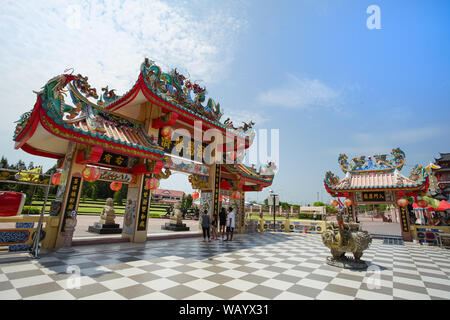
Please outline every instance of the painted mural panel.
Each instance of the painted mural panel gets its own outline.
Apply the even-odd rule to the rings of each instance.
[[[125,209],[124,220],[122,228],[122,232],[125,234],[132,235],[134,234],[136,220],[137,206],[137,201],[139,193],[139,188],[137,187],[129,187],[128,190],[127,200]]]

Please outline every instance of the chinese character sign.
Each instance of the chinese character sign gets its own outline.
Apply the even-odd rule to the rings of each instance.
[[[111,153],[112,152],[103,152],[103,153],[100,159],[99,163],[105,164],[113,166],[123,167],[127,167],[128,163],[128,157],[123,155]]]
[[[362,201],[365,202],[386,202],[386,196],[384,191],[372,191],[370,192],[362,192]]]
[[[400,212],[400,216],[402,231],[405,232],[409,232],[409,229],[407,221],[407,209],[405,207],[401,207],[399,208]]]
[[[66,217],[70,215],[72,211],[76,210],[77,208],[77,201],[81,188],[81,181],[82,183],[81,177],[72,177],[70,185],[68,192],[66,203],[64,219],[62,228],[64,228],[65,224]]]
[[[214,205],[212,214],[219,214],[220,192],[220,178],[221,168],[220,164],[216,164],[215,176],[214,187],[214,192],[213,201]]]
[[[151,190],[146,188],[147,182],[147,181],[151,179],[151,174],[146,174],[143,178],[143,184],[141,190],[141,195],[140,204],[138,209],[137,220],[137,231],[145,231],[146,229],[147,222],[148,216],[148,212],[150,205]]]

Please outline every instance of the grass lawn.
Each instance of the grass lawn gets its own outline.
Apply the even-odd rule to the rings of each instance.
[[[78,208],[78,215],[100,215],[107,200],[100,200],[94,201],[90,199],[86,199],[84,202],[81,198]],[[154,218],[159,218],[166,213],[165,207],[161,207],[160,205],[155,205],[150,207],[149,217]],[[114,205],[115,213],[118,215],[123,215],[125,211],[125,206]],[[41,209],[44,201],[42,200],[34,200],[31,206]],[[48,198],[45,209],[47,213],[50,209],[51,202],[55,199],[53,198]],[[125,203],[125,200],[122,202]]]

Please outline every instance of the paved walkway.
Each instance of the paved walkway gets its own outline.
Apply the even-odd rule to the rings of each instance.
[[[389,223],[383,222],[379,219],[374,221],[370,219],[362,219],[361,224],[363,230],[367,230],[370,234],[395,235],[401,235],[400,225],[397,223]],[[88,231],[88,227],[92,225],[99,220],[98,216],[79,215],[77,219],[77,224],[74,236],[75,238],[86,237],[100,237],[111,236],[109,235],[99,235]],[[161,228],[165,223],[169,222],[169,219],[160,219],[150,218],[149,223],[148,234],[167,233],[178,233],[173,231],[163,230]],[[182,220],[190,229],[190,232],[198,233],[198,220]],[[115,222],[122,225],[123,221],[123,217],[117,216]]]
[[[202,300],[225,299],[248,299],[253,300],[276,299],[425,299],[450,299],[450,251],[436,247],[421,246],[413,243],[402,245],[385,245],[382,240],[375,239],[363,257],[371,265],[367,271],[353,271],[329,266],[324,262],[330,251],[323,246],[320,235],[307,234],[264,233],[249,235],[237,235],[232,242],[214,241],[206,244],[195,238],[158,241],[149,241],[143,244],[123,243],[74,247],[75,252],[67,254],[55,253],[44,254],[39,260],[32,260],[23,254],[21,260],[12,261],[12,254],[0,254],[0,300],[9,299],[196,299]],[[79,289],[69,286],[78,284],[73,274],[65,273],[79,268],[81,272]]]
[[[394,235],[401,236],[401,231],[399,223],[390,223],[382,222],[380,218],[373,221],[369,218],[361,218],[361,226],[363,230],[367,230],[370,234],[389,235]],[[99,221],[99,216],[79,215],[77,218],[77,224],[74,235],[74,239],[81,238],[94,238],[115,237],[110,235],[102,235],[94,233],[88,231],[88,227]],[[161,229],[161,226],[170,221],[167,219],[162,219],[150,218],[148,224],[149,222],[148,234],[153,235],[163,233],[167,234],[168,233],[179,234],[180,232],[169,231]],[[183,220],[186,226],[190,228],[189,233],[198,233],[198,227],[199,225],[198,220]],[[15,223],[4,223],[0,226],[3,228],[15,228]],[[123,225],[123,216],[116,216],[115,222],[121,226]]]
[[[399,223],[391,223],[379,221],[373,221],[375,222],[367,221],[361,221],[361,229],[367,231],[371,234],[384,235],[397,236],[401,236],[401,227]]]
[[[109,235],[101,235],[87,231],[90,225],[91,227],[94,223],[99,221],[99,216],[78,215],[77,220],[77,224],[74,235],[74,238],[85,237],[94,237],[98,236],[100,237],[111,236]],[[148,223],[149,223],[148,234],[163,233],[177,233],[174,231],[170,231],[161,229],[161,227],[171,220],[167,219],[162,219],[150,218]],[[198,227],[199,223],[198,220],[184,220],[182,221],[190,228],[189,232],[198,233]],[[117,216],[114,221],[121,226],[123,225],[123,217]]]

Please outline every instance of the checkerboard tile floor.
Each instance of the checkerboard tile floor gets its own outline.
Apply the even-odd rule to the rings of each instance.
[[[0,257],[0,300],[13,299],[190,299],[202,300],[221,299],[257,300],[272,299],[295,300],[318,299],[450,299],[450,251],[435,247],[428,247],[410,243],[402,245],[386,245],[380,240],[375,239],[363,257],[371,266],[366,271],[355,271],[329,266],[324,262],[330,251],[322,244],[320,235],[300,234],[265,233],[250,235],[236,235],[232,242],[215,241],[207,244],[196,238],[152,241],[142,244],[126,243],[94,246],[74,247],[75,252],[68,254],[49,253],[41,255],[41,259],[33,260],[25,256],[21,261],[13,261],[5,255]],[[78,288],[73,288],[77,283],[72,272],[78,268],[81,272]]]

